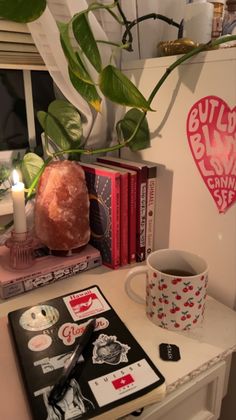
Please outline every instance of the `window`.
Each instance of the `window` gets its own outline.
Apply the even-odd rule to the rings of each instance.
[[[21,71],[13,70],[8,70],[2,69],[0,72],[0,141],[0,151],[12,150],[27,148],[28,146],[28,141],[27,122],[25,102],[24,87],[23,74]]]
[[[0,151],[27,149],[34,150],[36,146],[41,148],[41,135],[42,129],[37,119],[37,112],[40,110],[46,110],[50,102],[55,98],[52,79],[47,71],[39,71],[0,69]]]
[[[37,119],[37,112],[40,110],[47,110],[49,103],[55,99],[54,88],[52,79],[47,71],[43,70],[34,70],[10,68],[0,68],[0,168],[11,168],[11,161],[19,155],[23,156],[26,150],[36,151],[38,154],[43,155],[41,139],[41,134],[43,130]],[[4,193],[5,188],[9,188],[9,183],[0,184],[0,216],[12,213],[12,205],[11,198],[9,194]]]

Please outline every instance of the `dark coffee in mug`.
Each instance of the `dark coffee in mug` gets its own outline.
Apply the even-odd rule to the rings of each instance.
[[[180,269],[173,269],[169,268],[171,269],[165,269],[161,270],[162,273],[178,277],[184,277],[195,276],[197,273],[193,271],[189,271]]]

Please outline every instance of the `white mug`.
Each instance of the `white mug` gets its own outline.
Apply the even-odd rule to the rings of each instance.
[[[146,313],[148,318],[155,324],[161,327],[171,330],[185,330],[190,329],[201,323],[203,319],[207,289],[208,275],[208,267],[206,261],[201,257],[187,251],[171,249],[162,249],[151,253],[147,258],[146,265],[135,267],[128,272],[125,283],[125,289],[129,297],[139,303],[146,303]],[[136,293],[133,287],[132,280],[136,275],[141,273],[146,274],[146,299]]]

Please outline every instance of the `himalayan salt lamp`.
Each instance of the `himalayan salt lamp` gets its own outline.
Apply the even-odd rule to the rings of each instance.
[[[90,238],[89,213],[89,199],[84,172],[81,166],[76,162],[64,160],[65,161],[54,161],[46,167],[40,178],[36,196],[35,207],[35,232],[39,240],[51,250],[60,251],[69,251],[83,246],[87,244]]]

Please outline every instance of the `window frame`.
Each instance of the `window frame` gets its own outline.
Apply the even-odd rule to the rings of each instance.
[[[18,70],[23,72],[24,93],[25,95],[26,110],[27,126],[29,143],[29,147],[32,152],[36,145],[36,134],[34,116],[33,98],[32,87],[31,72],[36,70],[41,71],[47,71],[46,65],[10,64],[4,64],[0,63],[0,69],[11,70]],[[22,149],[12,150],[11,149],[4,151],[0,151],[0,163],[5,163],[10,165],[14,157],[17,157],[18,152],[22,158],[26,149]],[[5,197],[0,200],[0,216],[4,216],[12,214],[12,205],[11,194],[7,193]]]

